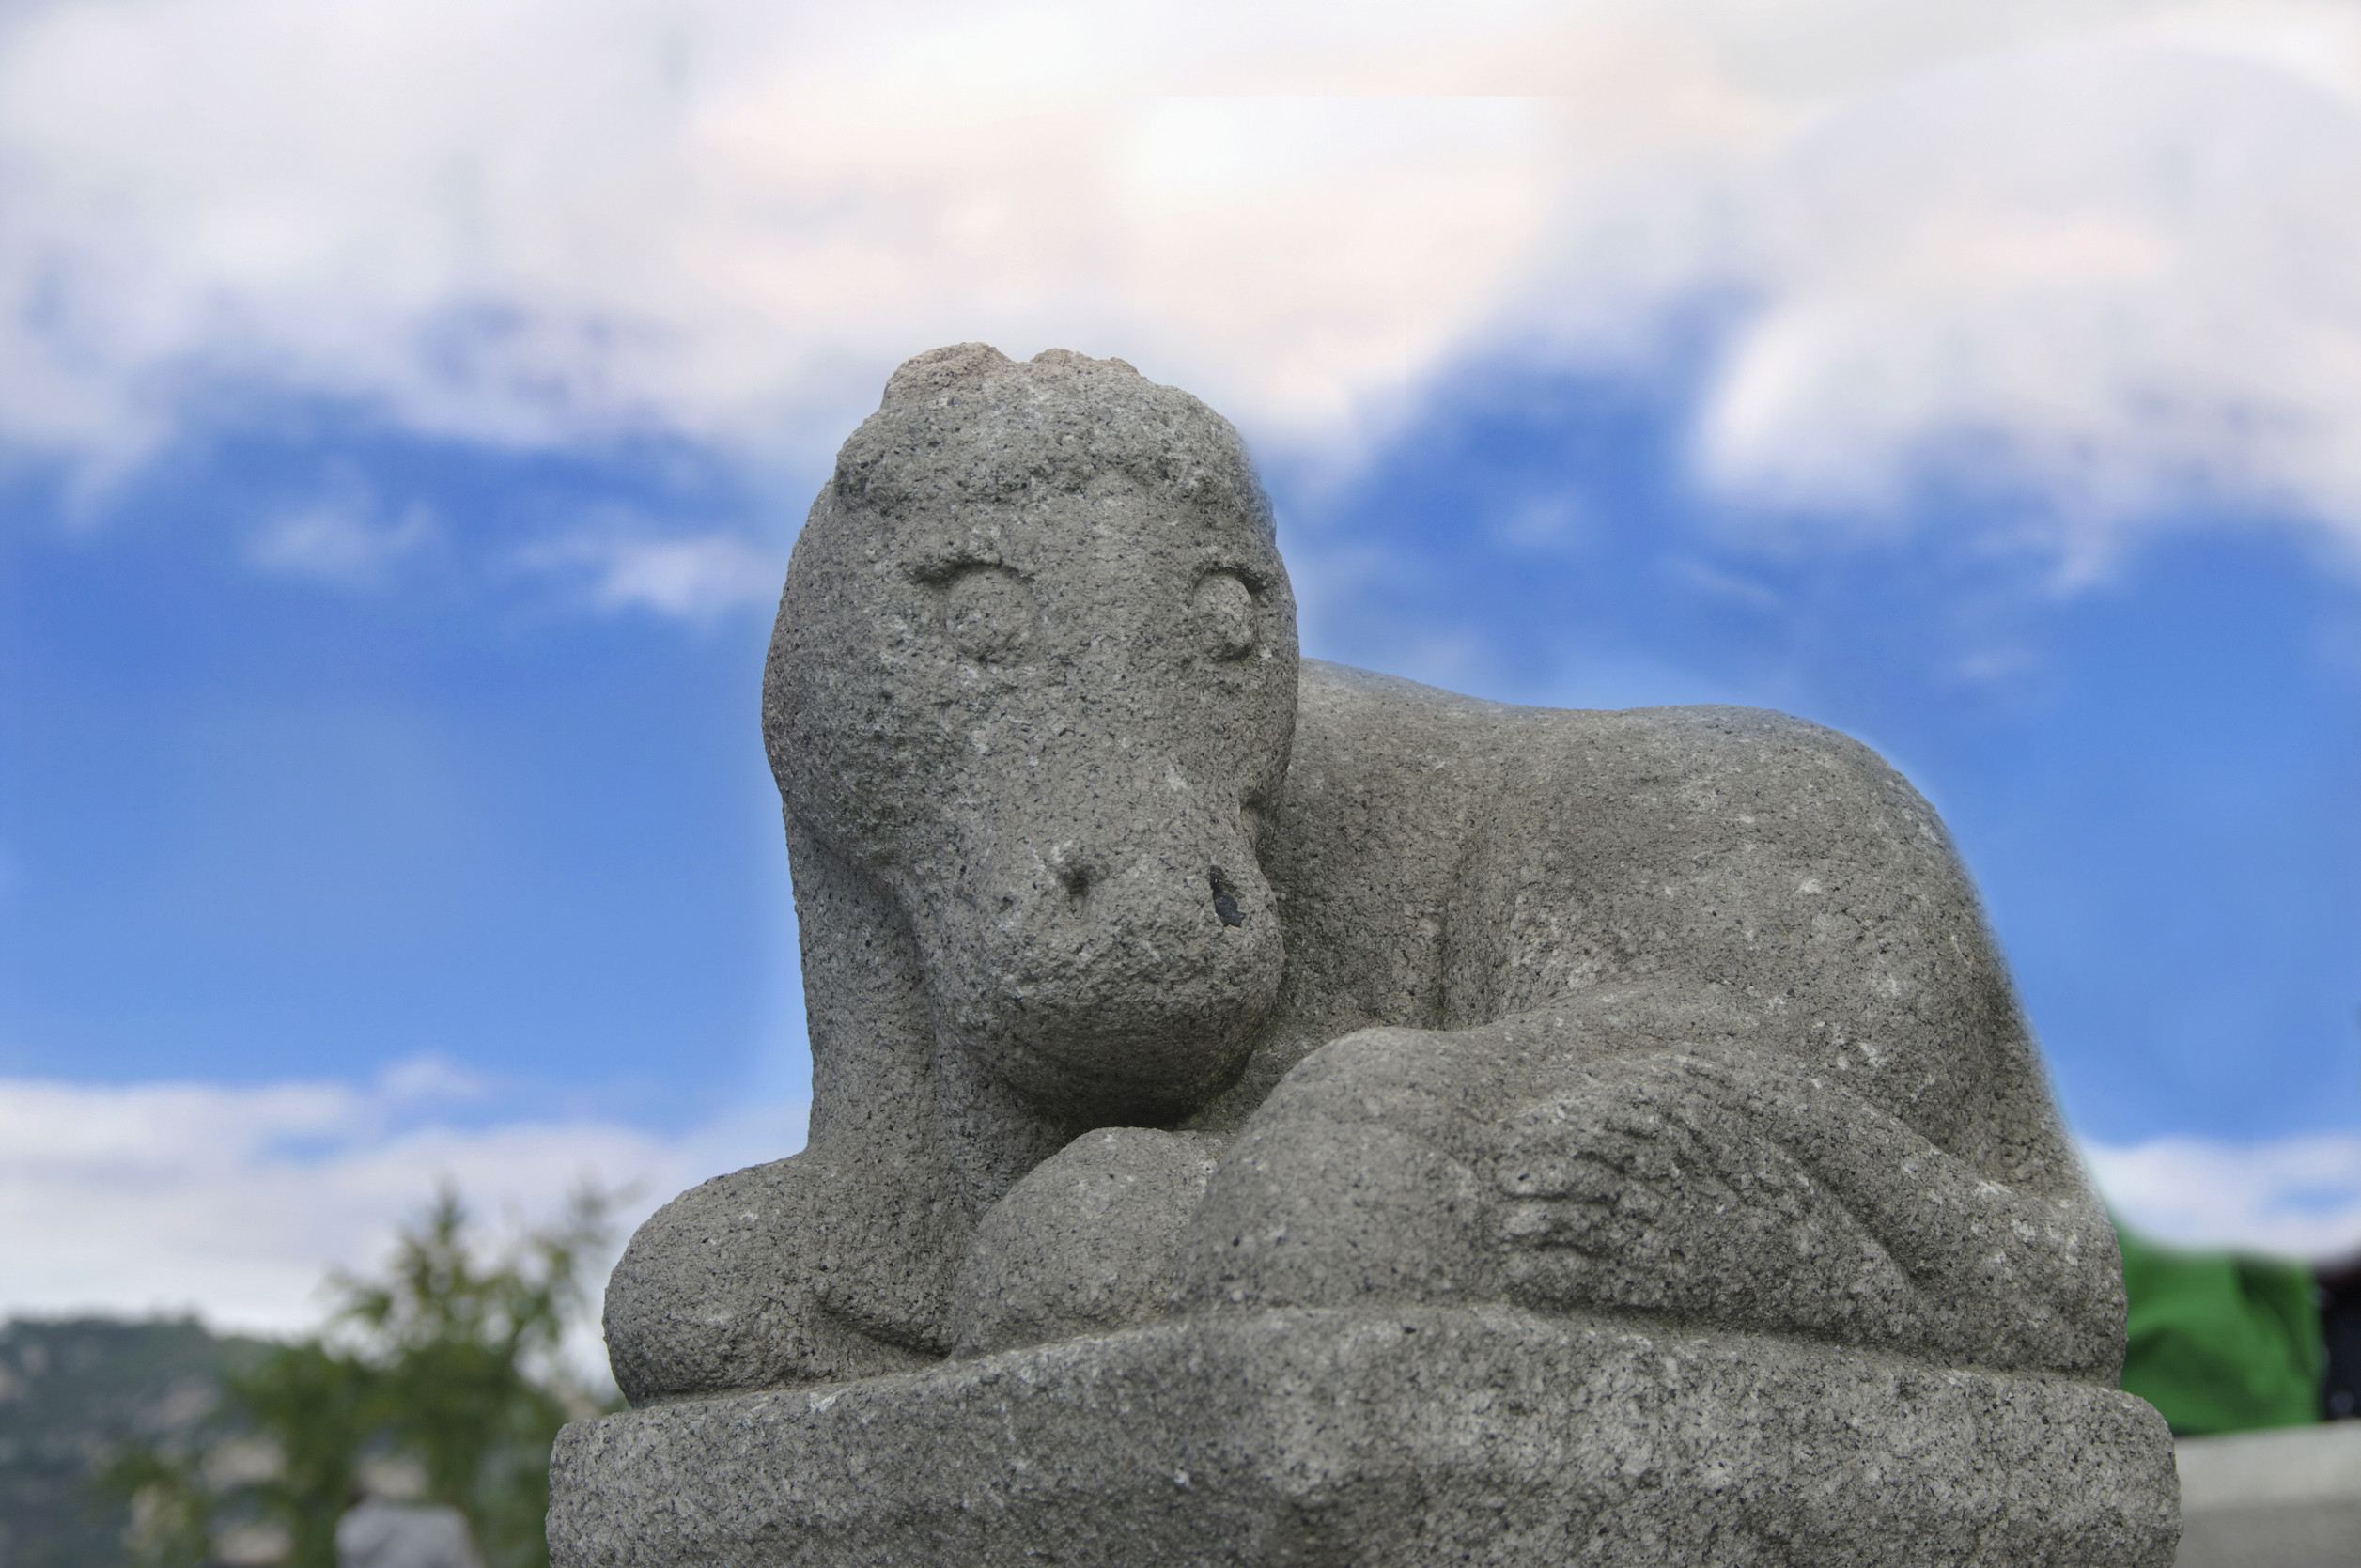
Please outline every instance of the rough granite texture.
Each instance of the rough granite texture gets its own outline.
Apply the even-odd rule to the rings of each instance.
[[[575,1424],[559,1439],[556,1467],[637,1502],[626,1511],[562,1488],[551,1516],[551,1545],[563,1562],[603,1565],[1055,1563],[1110,1568],[1213,1564],[1631,1564],[2074,1568],[2092,1563],[2170,1563],[2176,1529],[2170,1444],[2152,1441],[2153,1414],[2136,1399],[2069,1379],[1943,1371],[1910,1358],[1739,1335],[1697,1335],[1485,1309],[1413,1309],[1392,1313],[1303,1310],[1173,1317],[1149,1327],[848,1385],[747,1395]]]
[[[2177,1529],[2169,1437],[2152,1410],[2116,1391],[2124,1312],[2112,1233],[2063,1138],[2011,986],[1949,838],[1917,792],[1864,747],[1791,718],[1735,707],[1574,713],[1504,706],[1299,658],[1269,510],[1234,431],[1198,401],[1111,362],[1050,351],[1023,365],[967,344],[909,361],[844,451],[794,551],[764,686],[764,729],[785,809],[815,1063],[810,1147],[688,1192],[642,1227],[608,1288],[608,1347],[634,1412],[567,1429],[552,1476],[557,1568],[699,1563],[1662,1562],[2168,1564]]]

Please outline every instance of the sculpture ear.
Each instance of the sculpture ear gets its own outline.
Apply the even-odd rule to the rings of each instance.
[[[809,1143],[898,1159],[925,1145],[934,1107],[929,1074],[932,1034],[925,973],[908,921],[884,890],[789,818],[786,825],[813,1063]]]

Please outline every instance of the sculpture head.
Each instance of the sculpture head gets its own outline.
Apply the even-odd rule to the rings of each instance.
[[[765,677],[765,737],[787,814],[886,889],[908,918],[929,975],[940,1035],[1053,1115],[1093,1123],[1153,1123],[1183,1115],[1232,1079],[1278,991],[1284,946],[1255,842],[1286,772],[1297,683],[1294,609],[1267,505],[1235,430],[1192,396],[1148,381],[1124,364],[1051,350],[1021,365],[973,343],[918,356],[895,372],[881,407],[847,442],[794,550]]]

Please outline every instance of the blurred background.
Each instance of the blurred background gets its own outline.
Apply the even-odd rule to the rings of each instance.
[[[305,1333],[339,1304],[323,1272],[378,1267],[441,1180],[512,1237],[555,1223],[581,1183],[621,1193],[620,1228],[695,1180],[800,1147],[809,1072],[785,858],[757,733],[757,673],[786,552],[836,448],[907,354],[960,339],[1118,356],[1223,411],[1247,435],[1276,501],[1308,652],[1507,701],[1592,706],[1737,701],[1799,713],[1883,751],[1942,811],[1981,888],[2089,1165],[2119,1217],[2156,1242],[2332,1264],[2361,1247],[2361,8],[2341,4],[1689,0],[1402,5],[760,4],[739,0],[0,0],[0,1320],[194,1314],[218,1333]]]

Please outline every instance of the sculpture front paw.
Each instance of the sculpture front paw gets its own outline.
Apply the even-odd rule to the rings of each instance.
[[[609,1281],[603,1326],[610,1363],[620,1391],[635,1405],[671,1398],[866,1376],[924,1364],[922,1358],[849,1328],[820,1309],[808,1283],[813,1265],[810,1218],[821,1174],[800,1156],[712,1179],[673,1200],[638,1229]]]
[[[1737,1326],[1804,1330],[1853,1341],[1906,1339],[1915,1331],[1917,1312],[1911,1281],[1877,1240],[1778,1135],[1792,1110],[1762,1070],[1685,1053],[1597,1060],[1568,1072],[1553,1092],[1519,1106],[1499,1126],[1490,1171],[1490,1222],[1509,1296],[1534,1307],[1587,1305],[1668,1312]]]

